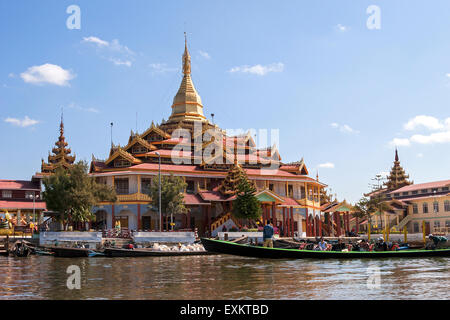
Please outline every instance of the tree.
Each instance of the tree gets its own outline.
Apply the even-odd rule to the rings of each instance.
[[[183,192],[187,185],[181,177],[176,177],[172,175],[168,176],[161,176],[161,207],[162,215],[167,214],[186,213],[187,209],[184,204],[184,194]],[[159,175],[153,181],[150,187],[149,196],[151,197],[153,206],[159,210]]]
[[[362,218],[366,218],[369,224],[372,224],[372,220],[371,218],[373,214],[377,214],[381,215],[381,213],[390,209],[391,208],[387,203],[380,200],[380,198],[372,198],[362,197],[355,206],[356,212],[352,213],[354,217]]]
[[[88,164],[83,161],[79,161],[68,169],[58,168],[55,173],[43,179],[44,189],[43,196],[48,210],[58,212],[57,220],[63,223],[65,231],[70,224],[80,222],[86,222],[95,220],[95,216],[91,211],[92,207],[102,201],[116,202],[117,198],[116,194],[112,187],[104,184],[97,183],[93,177],[89,176],[88,171]]]
[[[256,189],[254,185],[250,183],[246,176],[242,175],[239,183],[237,189],[237,196],[233,203],[233,209],[232,213],[236,218],[251,219],[260,219],[262,212],[261,206],[259,200],[255,197]]]

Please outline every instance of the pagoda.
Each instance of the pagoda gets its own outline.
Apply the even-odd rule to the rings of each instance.
[[[385,183],[385,187],[386,185],[388,191],[394,190],[402,187],[408,185],[413,184],[408,180],[410,175],[406,175],[404,170],[400,164],[398,153],[398,151],[396,148],[395,153],[395,158],[394,165],[391,169],[389,176],[387,177],[388,181]]]
[[[55,146],[52,150],[53,155],[49,153],[48,158],[48,164],[42,158],[41,163],[41,173],[45,173],[47,174],[54,173],[56,169],[61,167],[67,169],[74,164],[75,160],[75,156],[71,156],[71,149],[67,148],[68,144],[65,140],[64,133],[64,128],[63,117],[61,116],[60,130],[60,134],[58,140],[55,144]]]

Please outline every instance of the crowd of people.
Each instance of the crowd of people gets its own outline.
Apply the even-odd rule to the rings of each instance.
[[[340,238],[336,241],[326,242],[322,236],[320,239],[316,239],[316,243],[311,243],[305,242],[300,245],[299,249],[304,250],[331,251],[340,251],[344,252],[353,251],[393,251],[398,250],[402,248],[406,248],[408,244],[404,244],[396,242],[388,242],[383,240],[383,238],[379,238],[375,241],[370,242],[363,239],[359,240],[355,242],[351,242],[345,243]]]

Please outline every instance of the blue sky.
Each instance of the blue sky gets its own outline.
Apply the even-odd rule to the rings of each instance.
[[[364,193],[375,174],[389,171],[394,157],[394,145],[398,146],[402,165],[416,183],[449,179],[450,167],[450,26],[448,1],[287,1],[250,0],[242,1],[71,1],[1,1],[0,6],[0,34],[2,41],[0,72],[0,179],[28,179],[40,169],[41,158],[46,158],[58,136],[60,113],[63,106],[67,141],[78,159],[106,158],[110,142],[110,122],[114,123],[113,141],[125,145],[131,131],[137,128],[140,133],[150,126],[152,120],[158,122],[169,117],[171,103],[181,80],[181,57],[184,47],[183,31],[187,31],[192,63],[192,77],[204,105],[205,115],[215,114],[215,122],[224,129],[280,129],[279,149],[284,163],[304,158],[312,176],[319,170],[320,179],[329,185],[340,200],[356,201]],[[81,8],[81,29],[68,29],[66,8],[74,3]],[[367,29],[367,7],[377,4],[381,13],[380,30]]]

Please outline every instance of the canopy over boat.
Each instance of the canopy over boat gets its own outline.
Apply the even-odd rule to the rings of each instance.
[[[336,258],[340,259],[353,258],[381,258],[414,257],[433,257],[437,256],[442,257],[450,257],[450,249],[422,250],[377,251],[350,251],[346,252],[342,251],[326,251],[306,250],[279,248],[270,248],[246,244],[242,244],[219,240],[203,238],[201,240],[204,247],[207,251],[212,252],[235,255],[253,257],[264,258],[281,259],[285,258],[300,259],[304,258],[325,259]]]

